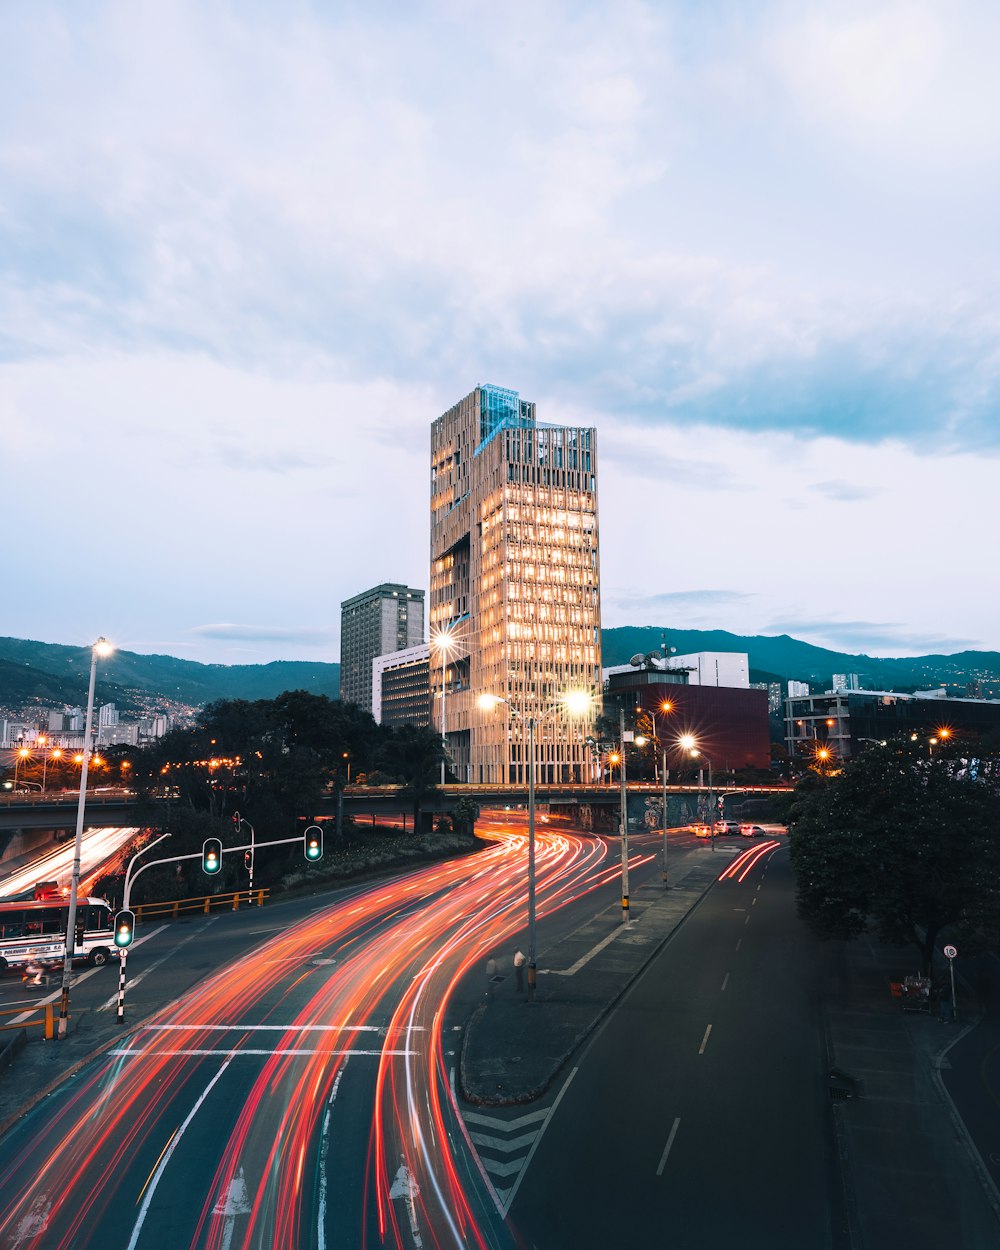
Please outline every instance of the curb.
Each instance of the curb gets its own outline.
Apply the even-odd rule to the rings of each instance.
[[[1000,1191],[989,1172],[975,1143],[945,1086],[941,1073],[941,1068],[948,1051],[966,1036],[980,1022],[981,1018],[967,1026],[934,1056],[932,1063],[932,1079],[943,1099],[957,1137],[965,1148],[974,1171],[982,1186],[986,1197],[996,1218],[1000,1222]]]
[[[572,1056],[604,1022],[610,1014],[692,913],[719,879],[716,874],[708,883],[672,928],[650,949],[648,954],[617,992],[599,1011],[589,1024],[576,1035],[571,1045],[555,1059],[553,1066],[541,1083],[524,1092],[503,1097],[479,1097],[469,1093],[467,1077],[467,1046],[471,1026],[485,1011],[486,1003],[481,1003],[468,1019],[464,1027],[458,1068],[459,1096],[470,1105],[499,1107],[524,1105],[535,1101],[546,1093]]]

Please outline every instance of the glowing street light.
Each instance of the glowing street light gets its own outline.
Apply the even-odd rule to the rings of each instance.
[[[432,634],[430,641],[432,647],[441,657],[442,688],[441,693],[441,744],[442,748],[441,769],[441,785],[445,785],[447,749],[446,724],[447,666],[453,654],[458,651],[459,641],[455,628],[449,626],[437,628]]]
[[[673,711],[673,702],[664,698],[657,709],[636,708],[638,710],[647,712],[652,722],[654,740],[659,740],[662,752],[661,768],[662,796],[663,845],[662,850],[662,877],[664,888],[668,888],[668,858],[667,823],[667,790],[668,780],[667,751],[665,739],[657,735],[656,717],[658,712],[662,715],[667,716]]]
[[[716,816],[712,761],[699,747],[697,738],[693,734],[687,733],[678,737],[678,744],[687,752],[690,757],[699,760],[699,790],[703,783],[703,771],[702,760],[707,763],[709,775],[709,814],[711,833],[711,848],[714,854]]]
[[[529,1002],[534,1000],[536,981],[536,880],[535,857],[535,783],[536,767],[535,735],[536,725],[561,711],[574,718],[580,718],[589,714],[593,706],[592,696],[584,691],[574,690],[565,693],[540,716],[525,716],[506,699],[500,696],[488,693],[481,694],[476,702],[483,711],[493,711],[501,704],[506,704],[511,714],[527,724],[529,732],[528,788],[528,925],[527,998]]]
[[[60,1039],[64,1039],[68,1029],[72,959],[75,951],[77,902],[81,865],[81,851],[85,809],[88,766],[90,756],[97,660],[109,656],[115,648],[104,638],[100,636],[92,646],[87,709],[86,715],[74,849],[74,856],[68,907],[66,941],[64,951],[59,1020],[57,1034]]]

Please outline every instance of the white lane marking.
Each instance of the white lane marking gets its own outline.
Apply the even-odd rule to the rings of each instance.
[[[478,1113],[464,1112],[463,1119],[468,1123],[476,1124],[494,1129],[498,1127],[512,1131],[526,1126],[549,1115],[548,1109],[527,1114],[513,1119],[504,1120],[494,1117],[489,1117]]]
[[[470,1135],[471,1139],[475,1144],[485,1146],[503,1153],[509,1153],[523,1149],[531,1144],[536,1136],[535,1132],[530,1132],[511,1138],[503,1138],[473,1131]]]
[[[737,941],[736,946],[736,951],[739,951],[743,938],[742,940],[742,937]]]
[[[536,1139],[524,1160],[523,1167],[505,1202],[504,1216],[509,1211],[521,1183],[526,1173],[546,1129],[552,1117],[555,1113],[579,1068],[574,1067],[559,1092],[538,1132]]]
[[[223,1049],[176,1049],[168,1050],[133,1048],[115,1048],[106,1053],[116,1057],[209,1056],[227,1056],[231,1059],[238,1056],[310,1056],[320,1054],[333,1056],[338,1055],[375,1056],[410,1056],[421,1053],[417,1051],[392,1049],[380,1050],[345,1049],[333,1050],[298,1048],[277,1048],[273,1049],[259,1048]]]
[[[236,1217],[251,1214],[252,1210],[245,1178],[244,1170],[240,1168],[236,1177],[232,1178],[229,1184],[227,1196],[218,1202],[213,1210],[213,1214],[223,1215],[225,1219],[220,1250],[230,1250],[235,1227]]]
[[[656,1176],[662,1176],[671,1149],[680,1124],[680,1117],[676,1117],[673,1122],[667,1141],[656,1170]]]
[[[175,1133],[160,1160],[145,1195],[128,1245],[126,1250],[135,1250],[145,1219],[161,1178],[178,1143],[189,1125],[211,1091],[227,1069],[232,1058],[225,1061],[203,1091],[179,1128]]]
[[[329,1150],[329,1129],[332,1112],[346,1064],[350,1061],[347,1056],[336,1077],[328,1101],[322,1126],[319,1168],[319,1188],[317,1210],[317,1250],[326,1250],[325,1228],[328,1184],[327,1175],[327,1162]]]
[[[630,931],[630,925],[622,924],[578,960],[569,968],[564,970],[546,969],[538,969],[539,972],[555,975],[570,976],[574,975],[622,933]]]
[[[393,1200],[403,1200],[406,1204],[412,1237],[416,1250],[422,1250],[422,1240],[419,1233],[419,1227],[416,1216],[415,1199],[419,1194],[419,1188],[415,1179],[402,1160],[389,1191],[389,1197]]]
[[[173,947],[159,959],[155,961],[141,972],[126,982],[126,990],[136,986],[148,975],[173,956],[181,947],[198,937],[209,926],[219,918],[216,916],[211,918]],[[98,1011],[108,1010],[112,1007],[117,1007],[117,997],[117,992],[98,1007]]]
[[[748,913],[744,924],[748,924],[751,917]]]
[[[699,1056],[704,1053],[713,1027],[711,1023],[707,1027],[698,1052]]]
[[[757,905],[756,904],[757,900],[756,895],[753,900],[751,902],[751,906]]]
[[[730,975],[727,971],[723,980],[720,993],[725,991],[729,980]]]
[[[249,936],[279,931],[287,927],[283,925],[277,925],[264,928],[249,930]]]
[[[80,974],[72,976],[71,985],[72,989],[102,970],[95,966]],[[61,988],[51,994],[38,1000],[37,1006],[43,1006],[58,1001],[61,996]],[[12,1026],[22,1023],[33,1015],[33,1010],[21,1014],[11,1021]],[[137,941],[132,945],[136,946],[147,940],[168,926],[162,925]],[[117,995],[109,1001],[116,1003]]]

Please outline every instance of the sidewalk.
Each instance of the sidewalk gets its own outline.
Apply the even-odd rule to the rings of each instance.
[[[622,926],[620,903],[611,906],[549,948],[540,951],[535,1004],[528,1004],[517,990],[510,958],[498,962],[499,979],[491,996],[476,1009],[465,1030],[460,1065],[461,1093],[468,1102],[495,1106],[525,1103],[540,1097],[553,1082],[566,1060],[604,1017],[732,859],[732,854],[712,854],[700,847],[676,856],[670,866],[670,890],[657,881],[639,887],[630,897],[631,924]]]
[[[965,1028],[943,1023],[928,1013],[902,1011],[900,1000],[891,997],[889,983],[916,969],[915,954],[908,949],[886,948],[864,938],[843,946],[840,982],[829,989],[825,1003],[831,1064],[863,1083],[859,1098],[834,1103],[833,1113],[851,1217],[852,1247],[867,1250],[944,1250],[995,1250],[1000,1243],[997,1194],[941,1081],[940,1070],[950,1066],[945,1050],[963,1036]],[[974,1005],[959,1001],[960,1019],[975,1020]]]

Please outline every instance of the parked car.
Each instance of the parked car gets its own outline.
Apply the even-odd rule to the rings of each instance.
[[[718,820],[715,825],[715,832],[717,836],[738,835],[740,832],[740,826],[736,821],[730,820]]]
[[[749,836],[753,837],[760,836],[764,836],[764,831],[762,827],[756,824],[740,824],[739,831],[742,836]]]

